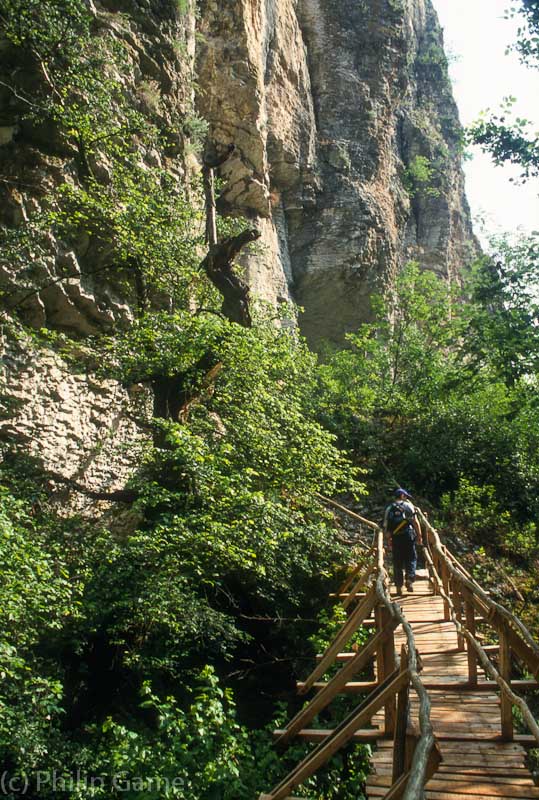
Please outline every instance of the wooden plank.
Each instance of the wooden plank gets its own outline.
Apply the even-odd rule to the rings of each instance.
[[[456,797],[464,796],[468,799],[487,796],[507,800],[511,798],[539,798],[539,789],[533,785],[516,785],[491,783],[488,779],[482,782],[472,781],[449,781],[433,778],[426,785],[426,796],[440,797],[447,796],[452,800]],[[367,792],[369,796],[377,796],[381,789],[387,788],[387,782],[379,784],[369,779],[367,783]]]
[[[377,681],[359,681],[353,682],[348,682],[342,687],[341,691],[349,694],[360,693],[358,694],[369,692],[376,688],[379,685]],[[314,690],[321,691],[327,686],[327,682],[315,682],[312,687]],[[297,685],[298,689],[304,686],[304,683],[298,681]],[[301,694],[304,692],[298,692]]]
[[[504,791],[508,792],[507,797],[518,797],[522,795],[522,788],[537,788],[533,782],[530,774],[527,778],[498,777],[485,772],[482,781],[477,781],[474,777],[444,774],[439,773],[427,783],[427,789],[432,791],[448,789],[470,794],[483,793],[486,787],[499,793],[504,798]],[[391,775],[369,775],[367,782],[370,786],[385,786],[389,788],[392,784]]]
[[[357,654],[356,650],[351,652],[346,652],[338,653],[335,660],[337,662],[344,662],[353,659]],[[324,654],[316,654],[316,660],[319,661],[324,657]]]
[[[427,791],[425,793],[425,800],[470,800],[471,795],[467,794],[455,793],[451,792],[449,793],[437,791]],[[479,795],[473,795],[473,800],[499,800],[499,795],[487,794],[483,794]],[[378,796],[384,796],[385,789],[379,790],[375,789],[372,794],[373,797]],[[532,800],[537,796],[533,794],[527,794],[522,797],[522,800]],[[375,795],[377,791],[379,795]]]
[[[445,781],[434,778],[429,781],[426,788],[427,792],[453,792],[469,796],[482,795],[489,795],[495,797],[506,798],[539,798],[539,788],[533,786],[529,787],[493,784],[489,782],[463,781]]]
[[[359,592],[364,588],[366,583],[368,579],[375,569],[374,564],[370,564],[368,568],[359,578],[356,582],[352,584],[347,598],[342,601],[342,605],[344,609],[347,609],[352,602],[355,596]]]
[[[484,777],[488,777],[489,783],[500,785],[523,786],[530,786],[535,788],[535,785],[530,774],[518,777],[519,776],[496,775],[489,769],[484,772]],[[457,783],[471,782],[469,776],[465,774],[452,773],[437,776],[437,779]]]
[[[317,744],[325,740],[333,733],[333,729],[303,729],[296,734],[296,738],[305,741]],[[359,743],[376,743],[385,736],[384,731],[380,728],[373,728],[371,729],[363,729],[354,733],[352,740]],[[273,736],[276,740],[285,733],[286,729],[274,729]]]
[[[493,681],[480,681],[476,684],[471,684],[466,680],[462,681],[457,678],[454,680],[441,680],[437,678],[430,679],[423,674],[422,678],[422,682],[425,688],[430,691],[456,691],[465,693],[470,692],[487,692],[499,691],[499,687],[497,683]],[[349,682],[343,687],[343,691],[350,693],[369,691],[378,683],[368,682]],[[515,680],[511,682],[511,687],[518,691],[539,688],[539,684],[535,681],[527,681]],[[322,689],[327,683],[324,682],[316,682],[312,688]],[[297,686],[301,688],[305,685],[303,682],[298,682]],[[493,695],[493,699],[498,699],[497,695]],[[305,692],[301,691],[298,693],[302,694]]]

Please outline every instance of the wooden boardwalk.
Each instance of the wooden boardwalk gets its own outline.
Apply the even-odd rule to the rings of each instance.
[[[539,689],[539,645],[517,617],[489,596],[441,541],[439,535],[419,509],[426,545],[423,553],[429,578],[415,582],[415,591],[399,598],[391,588],[386,566],[383,533],[377,524],[348,512],[375,532],[372,546],[364,545],[352,570],[332,598],[341,602],[348,615],[307,678],[297,684],[299,695],[306,695],[306,702],[283,729],[273,732],[280,752],[296,739],[312,742],[315,747],[268,793],[261,794],[259,800],[294,800],[293,791],[328,762],[332,756],[352,741],[373,743],[372,770],[366,785],[367,797],[391,800],[462,800],[539,799],[539,792],[526,765],[525,745],[539,747],[539,725],[521,692]],[[342,693],[358,695],[358,705],[332,729],[320,727],[325,709]],[[346,648],[361,625],[371,633],[364,645],[348,653]],[[512,710],[517,707],[528,734],[516,733]],[[358,680],[374,661],[374,678]]]
[[[452,622],[445,622],[442,598],[434,595],[430,581],[422,580],[415,583],[414,593],[397,598],[392,591],[392,598],[401,608],[413,631],[416,644],[423,666],[421,676],[432,703],[431,719],[442,757],[442,763],[425,787],[425,800],[499,800],[503,798],[539,798],[539,790],[525,764],[526,751],[518,742],[501,742],[500,709],[500,696],[487,686],[484,673],[479,669],[477,688],[470,688],[468,682],[468,657],[465,650],[459,649],[456,629]],[[373,771],[367,782],[367,797],[380,798],[386,795],[392,782],[393,740],[380,738],[372,759]],[[395,633],[396,648],[406,641],[400,626]],[[417,700],[411,695],[411,715],[414,722],[417,718]],[[383,711],[373,717],[373,723],[383,727]],[[444,688],[432,688],[442,684]]]

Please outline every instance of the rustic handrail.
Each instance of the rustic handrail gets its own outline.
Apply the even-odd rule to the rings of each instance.
[[[377,595],[380,601],[393,617],[397,619],[402,626],[406,636],[408,651],[408,668],[410,675],[410,681],[419,699],[419,716],[420,736],[416,746],[405,791],[402,796],[404,800],[415,800],[422,797],[430,755],[435,742],[435,738],[430,717],[431,706],[428,694],[419,676],[418,657],[412,628],[406,620],[399,606],[391,601],[387,588],[389,582],[384,563],[384,536],[383,531],[377,523],[360,516],[341,505],[341,510],[353,517],[357,518],[374,531],[374,543],[376,550],[376,568],[377,574],[375,582]]]
[[[434,549],[446,562],[451,573],[489,608],[496,612],[510,624],[517,628],[528,646],[533,650],[539,660],[539,646],[535,641],[522,621],[502,605],[493,600],[475,580],[466,571],[454,556],[449,552],[449,557],[440,539],[439,534],[431,524],[420,509],[418,509],[418,518],[434,539]]]
[[[343,506],[343,510],[355,517],[374,531],[374,541],[370,553],[376,564],[366,565],[367,558],[346,580],[349,591],[349,599],[357,600],[357,586],[366,581],[371,586],[327,648],[318,664],[300,687],[300,694],[304,694],[336,659],[341,645],[347,641],[366,617],[375,609],[378,632],[321,690],[288,724],[286,730],[277,732],[279,745],[286,744],[291,737],[299,734],[303,724],[307,723],[343,689],[349,676],[362,667],[375,653],[379,661],[378,684],[359,706],[333,731],[268,794],[261,795],[259,800],[280,800],[289,795],[290,790],[319,768],[328,758],[348,741],[365,721],[370,720],[376,711],[385,706],[385,735],[396,735],[395,700],[400,691],[412,685],[419,698],[419,714],[420,732],[408,771],[398,776],[391,787],[389,796],[394,799],[421,800],[425,783],[436,769],[440,759],[438,750],[433,751],[435,739],[430,718],[430,700],[419,676],[419,660],[412,630],[398,606],[392,602],[388,590],[389,582],[384,563],[384,549],[383,532],[377,524],[351,512]],[[404,628],[407,643],[406,660],[396,665],[393,631],[400,625]]]
[[[490,617],[496,613],[505,620],[508,624],[517,628],[526,644],[533,652],[539,663],[539,647],[521,620],[503,606],[492,599],[473,578],[469,578],[461,566],[451,554],[451,558],[448,557],[439,535],[419,508],[418,515],[420,522],[424,525],[434,541],[433,549],[445,562],[449,571],[460,583],[471,591],[490,612]]]
[[[511,703],[519,708],[528,727],[539,744],[539,727],[526,701],[514,692],[508,682],[493,665],[484,649],[473,634],[459,618],[450,594],[445,591],[444,585],[427,548],[425,548],[425,558],[434,581],[441,596],[448,605],[452,621],[459,633],[473,649],[484,670],[498,685],[502,693]],[[418,510],[418,517],[432,538],[434,550],[443,561],[452,576],[472,593],[480,596],[485,605],[492,608],[502,616],[506,622],[518,622],[519,631],[523,627],[527,634],[526,639],[528,644],[532,643],[534,652],[539,652],[529,633],[518,619],[509,611],[494,601],[481,589],[476,582],[465,577],[451,562],[445,553],[439,535],[420,510]]]

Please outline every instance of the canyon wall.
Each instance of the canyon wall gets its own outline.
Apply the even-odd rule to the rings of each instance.
[[[260,243],[242,259],[253,294],[275,303],[293,301],[304,309],[299,318],[300,327],[315,348],[325,339],[338,344],[370,314],[370,294],[390,287],[405,262],[412,259],[453,281],[477,251],[464,190],[461,162],[461,129],[448,78],[442,35],[431,0],[201,0],[195,10],[194,0],[90,0],[96,34],[105,31],[124,45],[123,91],[133,107],[148,113],[157,125],[167,129],[167,148],[140,152],[141,161],[164,167],[181,188],[200,170],[200,159],[188,145],[192,131],[209,122],[208,139],[218,150],[234,145],[233,153],[220,169],[223,189],[218,205],[224,214],[248,217],[262,232]],[[146,433],[137,425],[137,407],[152,402],[147,390],[96,377],[96,364],[64,358],[60,349],[29,336],[13,335],[8,323],[1,339],[3,351],[0,444],[4,452],[14,448],[40,458],[43,466],[94,489],[121,487],[134,467]],[[74,242],[50,232],[37,244],[23,268],[5,256],[0,264],[0,288],[5,322],[14,314],[29,331],[43,327],[79,340],[131,324],[136,296],[100,264],[105,252],[84,235]],[[27,113],[35,87],[43,78],[33,65],[17,62],[17,52],[0,37],[3,65],[0,76],[0,222],[11,230],[23,230],[47,204],[50,192],[80,180],[80,158],[51,125],[36,124]],[[100,180],[106,182],[107,164],[92,165]]]
[[[304,309],[299,325],[315,347],[324,337],[341,344],[344,335],[369,316],[369,295],[389,286],[404,263],[412,259],[452,280],[477,251],[461,171],[461,128],[448,77],[442,33],[430,0],[234,0],[225,4],[212,0],[202,0],[199,27],[201,35],[197,64],[200,85],[199,108],[211,125],[209,134],[218,145],[235,144],[236,152],[221,170],[227,186],[221,201],[223,210],[253,217],[263,232],[263,250],[245,261],[251,283],[260,294],[273,300],[290,295]]]

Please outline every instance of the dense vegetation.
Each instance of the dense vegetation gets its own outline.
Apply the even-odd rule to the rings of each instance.
[[[31,98],[25,86],[13,85],[30,137],[37,126],[51,124],[75,178],[48,197],[25,226],[2,231],[5,259],[18,267],[22,294],[6,298],[5,336],[60,352],[72,369],[89,369],[124,383],[150,385],[160,401],[142,422],[148,435],[137,469],[112,513],[97,522],[60,510],[54,496],[55,480],[38,461],[6,449],[1,471],[0,548],[3,578],[0,588],[0,758],[13,783],[4,794],[15,798],[27,780],[30,797],[100,797],[251,798],[273,784],[288,768],[273,752],[267,727],[279,714],[279,700],[289,704],[294,682],[339,621],[321,610],[329,586],[350,556],[316,493],[360,498],[375,508],[394,483],[406,483],[440,511],[440,523],[513,560],[537,558],[538,534],[534,501],[539,489],[539,408],[537,400],[539,247],[537,240],[499,241],[458,290],[409,264],[393,297],[373,298],[374,320],[349,337],[347,349],[315,357],[297,333],[272,318],[273,312],[253,306],[252,325],[239,325],[224,314],[219,293],[201,265],[203,203],[197,178],[182,188],[172,147],[175,132],[158,113],[144,113],[118,76],[131,66],[119,39],[97,25],[83,0],[27,2],[24,15],[15,1],[0,0],[0,15],[14,64],[23,57],[41,77]],[[36,262],[47,257],[50,233],[70,245],[87,236],[104,276],[123,291],[137,313],[129,325],[83,341],[52,331],[30,332],[24,324],[24,299],[41,288]],[[359,797],[366,766],[366,749],[351,747],[297,793],[338,800]],[[203,126],[190,108],[173,120],[194,146]],[[219,220],[220,238],[239,231],[242,223]],[[425,165],[416,165],[410,180],[428,182]],[[176,19],[183,5],[162,3],[161,10]],[[304,750],[298,745],[288,753],[292,764]],[[143,157],[158,153],[149,167]]]

